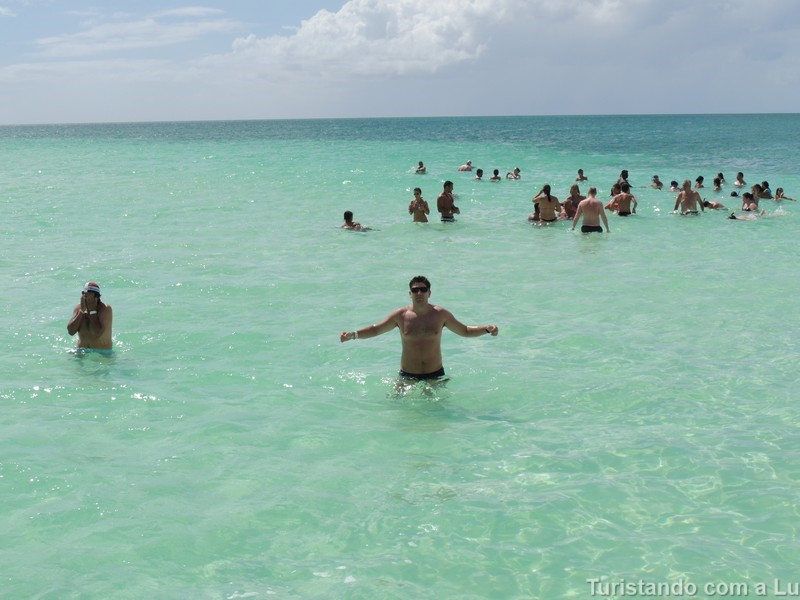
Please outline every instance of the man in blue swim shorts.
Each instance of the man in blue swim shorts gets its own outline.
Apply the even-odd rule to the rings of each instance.
[[[402,346],[400,369],[401,377],[416,380],[436,379],[445,376],[441,351],[441,334],[444,327],[463,337],[475,337],[487,334],[494,336],[498,335],[498,328],[495,324],[480,326],[467,326],[460,322],[448,310],[430,303],[431,285],[425,276],[415,276],[409,283],[411,303],[393,311],[382,322],[354,331],[344,331],[340,333],[340,342],[374,337],[399,328]]]
[[[441,222],[451,222],[455,221],[454,216],[456,214],[460,214],[460,209],[454,204],[453,187],[453,181],[446,181],[443,185],[443,192],[437,197],[437,209],[441,216]]]

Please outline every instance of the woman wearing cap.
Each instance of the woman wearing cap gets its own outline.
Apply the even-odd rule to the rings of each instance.
[[[100,301],[100,288],[96,282],[88,282],[83,288],[79,304],[75,307],[73,315],[68,324],[67,329],[70,336],[78,334],[77,348],[110,350],[112,346],[112,325],[113,315],[111,306]]]

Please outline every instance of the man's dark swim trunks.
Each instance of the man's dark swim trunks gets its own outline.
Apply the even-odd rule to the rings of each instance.
[[[585,233],[598,232],[602,233],[603,230],[601,226],[592,226],[582,225],[581,230],[582,233]]]
[[[541,219],[542,222],[548,222],[548,223],[552,222],[556,222],[557,220],[557,218],[552,218],[554,219]]]
[[[400,369],[399,375],[404,378],[418,380],[426,380],[437,379],[446,375],[443,367],[438,370],[434,372],[426,374],[418,374],[410,373]]]
[[[442,216],[441,219],[442,222],[454,222],[455,220],[455,218],[451,216],[450,217]]]
[[[618,212],[618,216],[629,216],[632,214],[629,212]]]

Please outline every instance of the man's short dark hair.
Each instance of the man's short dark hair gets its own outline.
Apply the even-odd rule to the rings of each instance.
[[[352,211],[351,211],[347,210],[349,211],[345,211],[343,216],[345,221],[348,222],[352,221],[353,217],[353,215]]]
[[[431,285],[428,279],[424,276],[419,275],[412,278],[409,283],[409,288],[411,289],[415,283],[421,283],[425,285],[430,291]]]

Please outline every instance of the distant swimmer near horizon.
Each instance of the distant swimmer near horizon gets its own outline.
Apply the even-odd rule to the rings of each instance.
[[[429,303],[431,288],[429,280],[423,276],[414,276],[409,283],[409,295],[412,303],[392,311],[382,322],[353,331],[341,331],[340,342],[377,337],[398,327],[400,333],[402,348],[399,374],[402,378],[416,381],[438,379],[445,376],[441,350],[442,329],[446,328],[462,337],[476,337],[486,334],[497,336],[499,331],[497,325],[471,326],[464,325],[446,309]]]
[[[86,283],[82,290],[80,301],[74,308],[73,316],[68,323],[67,329],[70,336],[78,335],[77,347],[87,349],[111,350],[112,346],[112,328],[113,316],[112,307],[100,300],[101,295],[99,286],[94,280]]]
[[[417,174],[426,174],[426,168],[423,163],[423,161],[419,161],[418,166],[415,170],[416,175]]]
[[[458,171],[472,171],[472,164],[471,160],[467,160],[466,163],[458,167]]]

